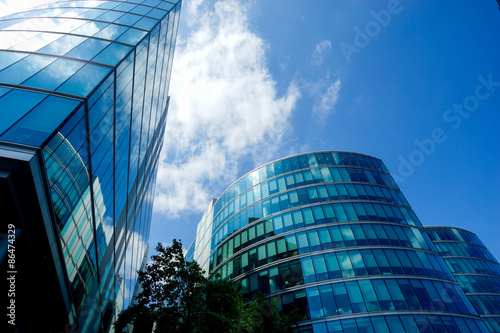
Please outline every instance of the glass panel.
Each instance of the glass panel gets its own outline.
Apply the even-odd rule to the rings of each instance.
[[[20,119],[47,96],[47,95],[17,90],[13,90],[0,98],[0,104],[3,106],[0,110],[0,118],[2,119],[0,123],[0,133],[2,133]]]
[[[351,302],[352,310],[353,313],[366,312],[366,307],[357,281],[348,281],[350,282],[345,282],[345,283],[349,297]]]
[[[324,316],[324,314],[322,306],[321,299],[319,295],[319,291],[317,287],[312,287],[314,288],[308,288],[306,289],[308,301],[310,315],[312,319],[319,318]]]
[[[345,287],[344,283],[337,283],[332,285],[333,292],[335,296],[335,301],[337,305],[338,314],[347,314],[352,313],[351,303],[350,302],[346,287]]]
[[[23,83],[23,85],[31,86],[50,90],[54,90],[58,87],[82,67],[85,63],[63,59],[58,59]]]
[[[330,285],[321,285],[323,286],[319,286],[319,291],[324,310],[324,315],[326,316],[330,316],[337,315],[337,308],[334,297],[332,289]]]
[[[335,253],[329,253],[324,256],[329,274],[330,279],[342,278],[342,274],[338,263],[337,258]]]
[[[55,58],[51,57],[35,55],[29,55],[10,66],[0,71],[0,82],[4,82],[14,84],[20,84],[43,68],[47,66],[56,60]]]
[[[60,87],[56,90],[74,94],[80,96],[86,96],[91,93],[94,87],[98,85],[111,71],[110,69],[98,66],[88,64],[83,67]]]
[[[61,98],[53,96],[49,96],[8,131],[1,136],[2,139],[14,142],[22,143],[37,146],[42,144],[45,139],[47,139],[50,134],[54,132],[64,119],[79,106],[81,102],[73,100]]]

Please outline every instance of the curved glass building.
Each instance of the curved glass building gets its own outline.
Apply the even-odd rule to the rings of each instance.
[[[250,172],[231,185],[218,199],[213,201],[198,226],[196,239],[186,257],[196,259],[212,278],[218,275],[223,279],[232,279],[247,299],[261,291],[276,300],[282,312],[298,308],[302,316],[298,331],[306,332],[488,332],[484,324],[450,271],[382,161],[365,155],[343,152],[319,152],[292,156],[272,162]]]
[[[500,266],[498,262],[474,233],[458,228],[439,226],[426,226],[425,228],[431,239],[451,271],[486,325],[490,332],[500,332]]]
[[[2,220],[0,238],[0,262],[2,270],[15,280],[15,291],[2,301],[2,306],[15,305],[10,311],[8,327],[17,332],[105,332],[112,330],[112,321],[131,301],[137,287],[136,272],[145,264],[159,154],[162,146],[169,101],[168,91],[181,5],[180,1],[141,0],[85,1],[54,0],[30,10],[0,18],[0,187]]]

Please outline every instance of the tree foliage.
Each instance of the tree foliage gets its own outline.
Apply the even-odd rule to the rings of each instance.
[[[203,271],[196,261],[185,261],[181,242],[174,239],[172,246],[164,247],[159,243],[156,248],[157,253],[151,257],[152,262],[146,266],[145,271],[138,271],[138,280],[141,285],[142,289],[135,298],[135,302],[119,315],[118,319],[115,323],[115,332],[125,332],[128,324],[133,325],[133,333],[152,332],[172,332],[187,333],[196,332],[203,333],[232,332],[251,333],[255,332],[278,333],[292,332],[291,327],[299,321],[296,314],[284,315],[280,314],[275,303],[260,294],[246,304],[232,282],[227,280],[210,280],[205,277]]]

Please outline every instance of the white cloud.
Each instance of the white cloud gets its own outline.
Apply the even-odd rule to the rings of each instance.
[[[187,2],[184,4],[187,8],[187,12],[190,18],[193,18],[198,16],[198,9],[202,4],[204,0],[189,0],[191,1]],[[194,22],[194,20],[190,20],[190,22]]]
[[[332,48],[332,46],[331,41],[327,40],[324,40],[317,44],[314,51],[312,56],[313,58],[311,64],[316,66],[320,66],[322,64],[324,57],[324,52]]]
[[[0,17],[25,10],[39,5],[44,4],[49,2],[49,0],[31,0],[27,1],[11,0],[0,0]]]
[[[301,144],[292,146],[289,152],[290,157],[292,155],[293,155],[305,153],[310,152],[312,151],[310,145],[308,144],[304,144],[300,145]]]
[[[238,163],[243,159],[261,160],[270,157],[273,152],[279,149],[281,141],[290,125],[290,117],[300,93],[293,81],[284,96],[277,96],[276,83],[269,73],[266,62],[266,51],[268,47],[264,41],[249,30],[244,6],[235,0],[218,1],[212,8],[212,3],[202,4],[198,1],[187,9],[199,17],[191,24],[192,30],[186,39],[177,45],[171,84],[171,100],[164,146],[159,167],[156,198],[154,207],[155,211],[177,215],[186,209],[204,210],[212,196],[218,196],[223,188],[216,187],[223,182],[226,186],[233,181],[238,173]]]
[[[314,104],[313,111],[319,118],[320,121],[323,121],[333,110],[338,100],[341,83],[340,79],[338,79],[329,85],[325,92],[318,96]]]

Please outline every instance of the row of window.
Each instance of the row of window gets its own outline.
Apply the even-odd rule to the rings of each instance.
[[[272,217],[274,234],[295,230],[305,227],[327,223],[357,221],[375,221],[392,222],[416,226],[421,226],[420,222],[413,211],[404,207],[385,204],[362,202],[357,202],[353,203],[339,203],[318,205],[295,210],[281,214]],[[215,250],[224,239],[240,229],[257,220],[269,216],[260,213],[267,213],[267,207],[257,215],[257,209],[253,211],[254,206],[250,206],[249,210],[245,210],[232,218],[217,231],[213,236],[211,242],[211,248]],[[269,227],[266,233],[270,231],[270,226],[271,217],[267,220],[258,222],[258,225],[266,223]],[[259,205],[255,205],[255,209],[259,207]],[[250,215],[252,210],[254,214]],[[245,229],[240,232],[245,232]]]
[[[440,257],[431,253],[416,251],[409,251],[386,249],[375,249],[371,250],[353,250],[322,254],[303,258],[280,264],[251,274],[235,281],[244,294],[254,293],[258,290],[269,293],[299,285],[334,279],[375,275],[418,275],[449,279],[453,279],[452,275],[447,271]],[[243,258],[239,261],[234,261],[232,265],[223,266],[219,272],[222,278],[235,278],[238,272],[245,271],[251,258]]]
[[[465,333],[486,332],[481,322],[475,319],[450,316],[416,315],[391,315],[387,316],[376,316],[347,319],[317,323],[312,325],[313,331],[306,331],[301,329],[300,332],[317,333],[362,333],[373,332],[396,333],[406,332],[407,333],[440,333],[444,332],[455,333]]]
[[[477,315],[475,310],[459,286],[455,284],[446,282],[423,279],[365,279],[361,280],[341,282],[311,287],[292,292],[288,292],[274,297],[277,301],[278,307],[286,313],[296,308],[305,319],[317,319],[325,317],[358,313],[397,310],[401,311],[418,310],[460,312],[466,314]]]
[[[426,227],[426,230],[433,241],[443,240],[460,241],[464,242],[473,243],[484,247],[484,245],[480,239],[474,234],[470,232],[464,230],[453,228],[448,227],[444,228],[432,227]]]
[[[452,275],[448,273],[442,260],[439,256],[429,253],[416,251],[385,249],[375,249],[371,250],[352,250],[313,256],[314,257],[301,258],[305,283],[318,281],[335,278],[374,275],[418,275],[438,277],[446,279],[453,279]]]
[[[217,210],[218,201],[214,208],[214,212],[216,223],[216,227],[234,212],[244,207],[276,193],[282,192],[306,185],[317,183],[346,182],[362,182],[376,184],[391,187],[395,187],[390,180],[390,176],[384,174],[376,171],[358,168],[333,167],[315,168],[307,170],[299,171],[272,179],[253,186],[252,188],[237,195],[222,209]],[[363,190],[361,187],[358,192],[353,189],[348,193],[345,189],[332,189],[329,195],[334,196],[342,196],[348,199],[350,195],[357,197],[361,196],[375,199],[379,197],[384,201],[391,201],[404,203],[408,204],[401,193],[392,195],[388,193],[382,193],[378,190]]]
[[[496,317],[483,317],[482,319],[489,331],[490,332],[500,332],[500,316]]]
[[[485,260],[464,258],[446,258],[445,261],[452,273],[473,273],[495,275],[500,275],[500,264]]]
[[[129,26],[133,26],[139,29],[150,30],[154,24],[155,20],[148,17],[143,17],[144,14],[140,13],[136,14],[132,9],[136,6],[132,6],[128,10],[118,11],[119,6],[131,6],[128,4],[122,4],[115,2],[107,2],[108,5],[102,6],[95,6],[95,4],[88,4],[83,1],[79,3],[76,3],[71,7],[78,8],[77,12],[79,18],[93,19],[109,23],[113,23]],[[167,14],[164,10],[158,9],[151,10],[150,7],[147,16],[153,17],[159,19]],[[55,3],[50,5],[53,7],[66,7],[61,3]],[[71,11],[67,12],[67,15],[76,14],[74,9]],[[139,8],[139,10],[143,12],[148,8]],[[86,7],[90,9],[82,11],[81,7],[85,8]],[[67,32],[63,27],[62,32]],[[62,15],[56,15],[62,18]]]
[[[307,187],[296,190],[289,190],[287,193],[275,194],[283,191],[276,189],[273,193],[261,190],[265,188],[266,183],[256,186],[252,189],[238,196],[225,207],[218,216],[214,219],[213,230],[215,230],[231,216],[240,210],[257,202],[256,206],[260,204],[259,200],[272,196],[267,200],[263,200],[261,205],[265,206],[270,201],[272,213],[292,207],[310,204],[318,202],[344,200],[369,200],[400,204],[398,205],[410,206],[400,191],[380,186],[376,186],[360,184],[331,184]]]
[[[496,277],[479,275],[457,275],[455,277],[466,293],[482,292],[487,293],[500,293],[500,276]]]
[[[144,6],[162,8],[160,9],[169,10],[172,8],[174,1],[170,2],[159,0],[127,0],[126,3],[115,1],[106,1],[102,0],[98,1],[93,1],[92,3],[88,3],[88,1],[81,0],[79,1],[75,1],[75,6],[78,7],[99,8],[103,9],[124,10],[130,10],[134,6],[127,3],[139,4]],[[56,3],[47,5],[45,6],[56,7],[61,7],[63,8],[74,2],[63,1],[61,1]]]
[[[10,110],[2,115],[2,121],[0,124],[0,139],[6,141],[20,143],[37,147],[41,146],[65,118],[81,105],[80,101],[63,98],[55,96],[49,96],[45,94],[13,89],[0,97],[0,103],[2,106],[2,110]],[[0,81],[3,81],[2,74],[4,73],[0,70]],[[106,75],[110,70],[106,69],[104,71]]]
[[[479,246],[466,243],[460,243],[456,242],[450,243],[439,242],[435,242],[434,244],[439,252],[444,256],[467,256],[481,258],[496,261],[495,257],[485,248]]]
[[[49,143],[47,147],[43,151],[45,166],[51,182],[59,190],[69,206],[73,209],[86,191],[89,189],[89,178],[87,170],[78,154],[71,149],[68,142],[64,140],[61,136],[57,135]],[[64,216],[59,222],[61,231],[69,216]]]
[[[495,314],[500,315],[499,311],[500,307],[500,295],[468,295],[469,299],[480,315],[490,315]]]
[[[320,153],[305,154],[288,158],[262,166],[241,178],[223,193],[214,207],[214,212],[219,212],[221,208],[234,198],[234,197],[255,185],[277,176],[302,169],[330,166],[359,166],[378,170],[388,174],[389,172],[385,166],[380,160],[370,157],[351,153],[329,152]],[[393,188],[398,188],[390,177]]]
[[[143,15],[155,17],[154,15],[146,15],[146,13],[150,12],[152,7],[154,7],[168,11],[172,9],[175,3],[171,2],[152,0],[127,0],[127,2],[109,1],[94,1],[90,3],[87,1],[83,1],[65,2],[61,1],[40,6],[32,10],[23,12],[15,13],[5,17],[10,19],[15,18],[28,18],[33,16],[33,13],[40,17],[52,17],[56,16],[61,17],[76,17],[74,16],[89,18],[93,18],[104,10],[109,9],[131,12],[139,15]],[[130,5],[130,3],[136,4],[141,6]]]
[[[425,236],[420,229],[388,224],[381,224],[362,223],[358,224],[333,225],[326,227],[317,228],[292,234],[274,239],[239,255],[241,257],[256,250],[264,255],[267,247],[268,262],[287,257],[295,253],[302,254],[320,250],[358,246],[372,246],[383,245],[411,247],[420,249],[433,250],[432,244]],[[217,250],[211,261],[211,270],[236,253],[254,243],[267,238],[273,235],[272,223],[268,219],[265,224],[261,223],[251,227],[236,235]]]

